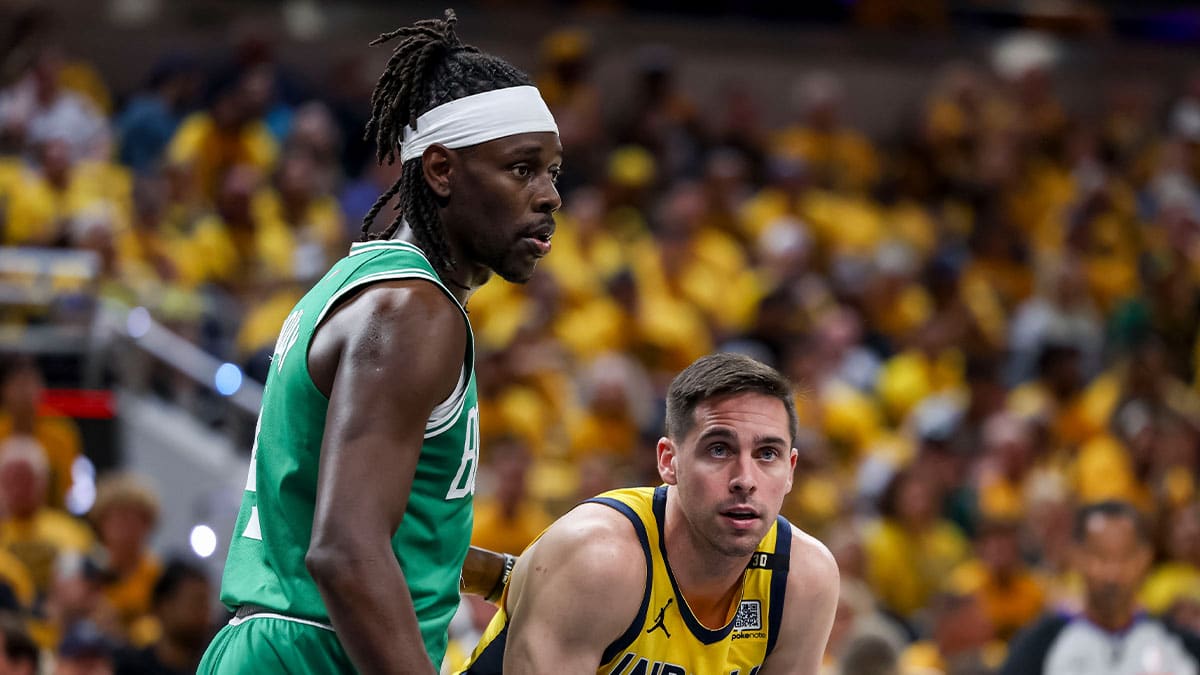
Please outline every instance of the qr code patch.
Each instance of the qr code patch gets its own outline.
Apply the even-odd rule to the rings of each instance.
[[[740,605],[735,616],[733,630],[761,630],[761,606],[759,600],[743,600]]]

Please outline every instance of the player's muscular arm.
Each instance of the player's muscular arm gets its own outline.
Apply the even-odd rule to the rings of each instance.
[[[836,562],[825,546],[814,538],[797,530],[793,534],[792,549],[784,609],[778,638],[773,651],[765,663],[760,675],[817,675],[833,623],[839,592],[839,574]]]
[[[428,282],[394,282],[372,286],[341,307],[319,329],[309,355],[310,369],[319,388],[332,380],[320,466],[312,538],[305,562],[318,586],[339,639],[359,673],[431,673],[435,671],[423,645],[406,580],[391,548],[391,538],[403,518],[413,481],[428,416],[434,407],[454,390],[465,354],[466,331],[461,313],[442,292]]]
[[[504,663],[505,675],[541,675],[547,673],[593,675],[599,666],[605,648],[624,633],[637,614],[645,588],[645,558],[631,523],[618,513],[605,506],[585,503],[557,522],[519,559],[510,582],[507,607],[510,617]]]

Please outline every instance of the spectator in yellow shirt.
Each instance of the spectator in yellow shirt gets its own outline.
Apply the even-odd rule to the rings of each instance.
[[[1017,520],[986,520],[979,526],[975,544],[978,559],[967,562],[955,570],[949,583],[958,590],[976,595],[989,618],[998,639],[1009,640],[1021,628],[1038,617],[1043,610],[1046,598],[1045,590],[1041,583],[1022,562],[1019,537],[1020,525]]]
[[[82,451],[82,442],[78,426],[74,420],[42,406],[45,384],[41,371],[35,362],[27,357],[15,357],[7,365],[0,388],[0,440],[12,437],[25,436],[35,438],[45,455],[49,476],[47,504],[60,508],[65,505],[65,496],[73,484],[72,469]]]
[[[281,160],[272,186],[260,190],[251,200],[251,211],[255,226],[255,237],[258,258],[269,280],[308,280],[318,278],[329,265],[335,253],[341,253],[346,245],[340,206],[333,197],[321,189],[317,164],[307,153],[298,151],[286,154]]]
[[[237,164],[247,164],[265,173],[273,167],[278,154],[278,146],[261,117],[262,111],[256,107],[257,98],[252,91],[260,86],[261,73],[251,70],[233,81],[218,84],[214,100],[208,110],[195,113],[184,119],[168,146],[167,156],[170,163],[188,163],[193,166],[195,179],[205,195],[212,199],[216,194],[223,174]]]
[[[1171,514],[1168,521],[1165,558],[1155,566],[1144,583],[1140,593],[1140,602],[1150,612],[1157,615],[1166,614],[1178,604],[1200,600],[1200,505],[1193,502]]]
[[[133,474],[111,474],[98,481],[96,500],[88,516],[99,536],[99,542],[105,553],[107,578],[104,584],[104,593],[115,612],[127,637],[132,637],[131,631],[138,620],[150,613],[152,591],[162,569],[160,560],[148,547],[148,540],[157,522],[159,510],[158,497],[145,480]]]
[[[65,512],[46,506],[49,468],[41,446],[32,437],[14,436],[0,443],[0,501],[4,508],[4,516],[0,523],[0,544],[24,563],[30,571],[39,594],[45,593],[50,587],[57,559],[64,554],[84,554],[93,545],[93,536],[87,527]]]
[[[86,217],[103,217],[119,228],[129,224],[131,197],[131,182],[124,170],[110,170],[100,163],[77,161],[72,157],[66,139],[52,137],[36,143],[37,170],[26,169],[11,189],[11,202],[8,208],[4,242],[9,245],[50,246],[66,246],[78,233],[77,221]]]
[[[795,124],[777,133],[771,144],[777,154],[801,159],[808,165],[818,185],[838,191],[866,191],[874,185],[880,174],[879,160],[875,150],[866,136],[845,124],[841,117],[841,110],[844,98],[844,86],[840,78],[829,72],[819,72],[808,75],[796,85],[795,96],[801,117]]]
[[[882,605],[897,616],[909,621],[918,619],[918,613],[925,608],[957,565],[964,561],[969,551],[969,544],[957,527],[939,516],[937,491],[932,477],[925,473],[903,469],[893,477],[882,497],[880,507],[881,518],[866,530],[864,542],[867,560],[867,579]]]

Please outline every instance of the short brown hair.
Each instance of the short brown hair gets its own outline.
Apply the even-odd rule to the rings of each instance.
[[[672,381],[667,395],[666,435],[677,442],[683,439],[693,427],[695,409],[700,403],[718,397],[746,393],[757,393],[776,398],[783,403],[789,419],[790,442],[793,447],[799,432],[799,424],[791,385],[787,378],[773,368],[745,355],[732,353],[719,353],[702,357],[687,367]]]

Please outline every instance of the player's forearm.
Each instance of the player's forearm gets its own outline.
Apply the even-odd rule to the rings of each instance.
[[[390,550],[376,554],[356,554],[346,549],[336,552],[318,549],[309,552],[306,562],[324,601],[337,636],[358,672],[364,675],[379,673],[436,673],[425,649],[404,575]]]
[[[512,565],[509,561],[513,557],[473,546],[469,550],[463,565],[460,588],[463,592],[481,596],[486,598],[498,596],[504,585],[506,575],[511,571]]]

